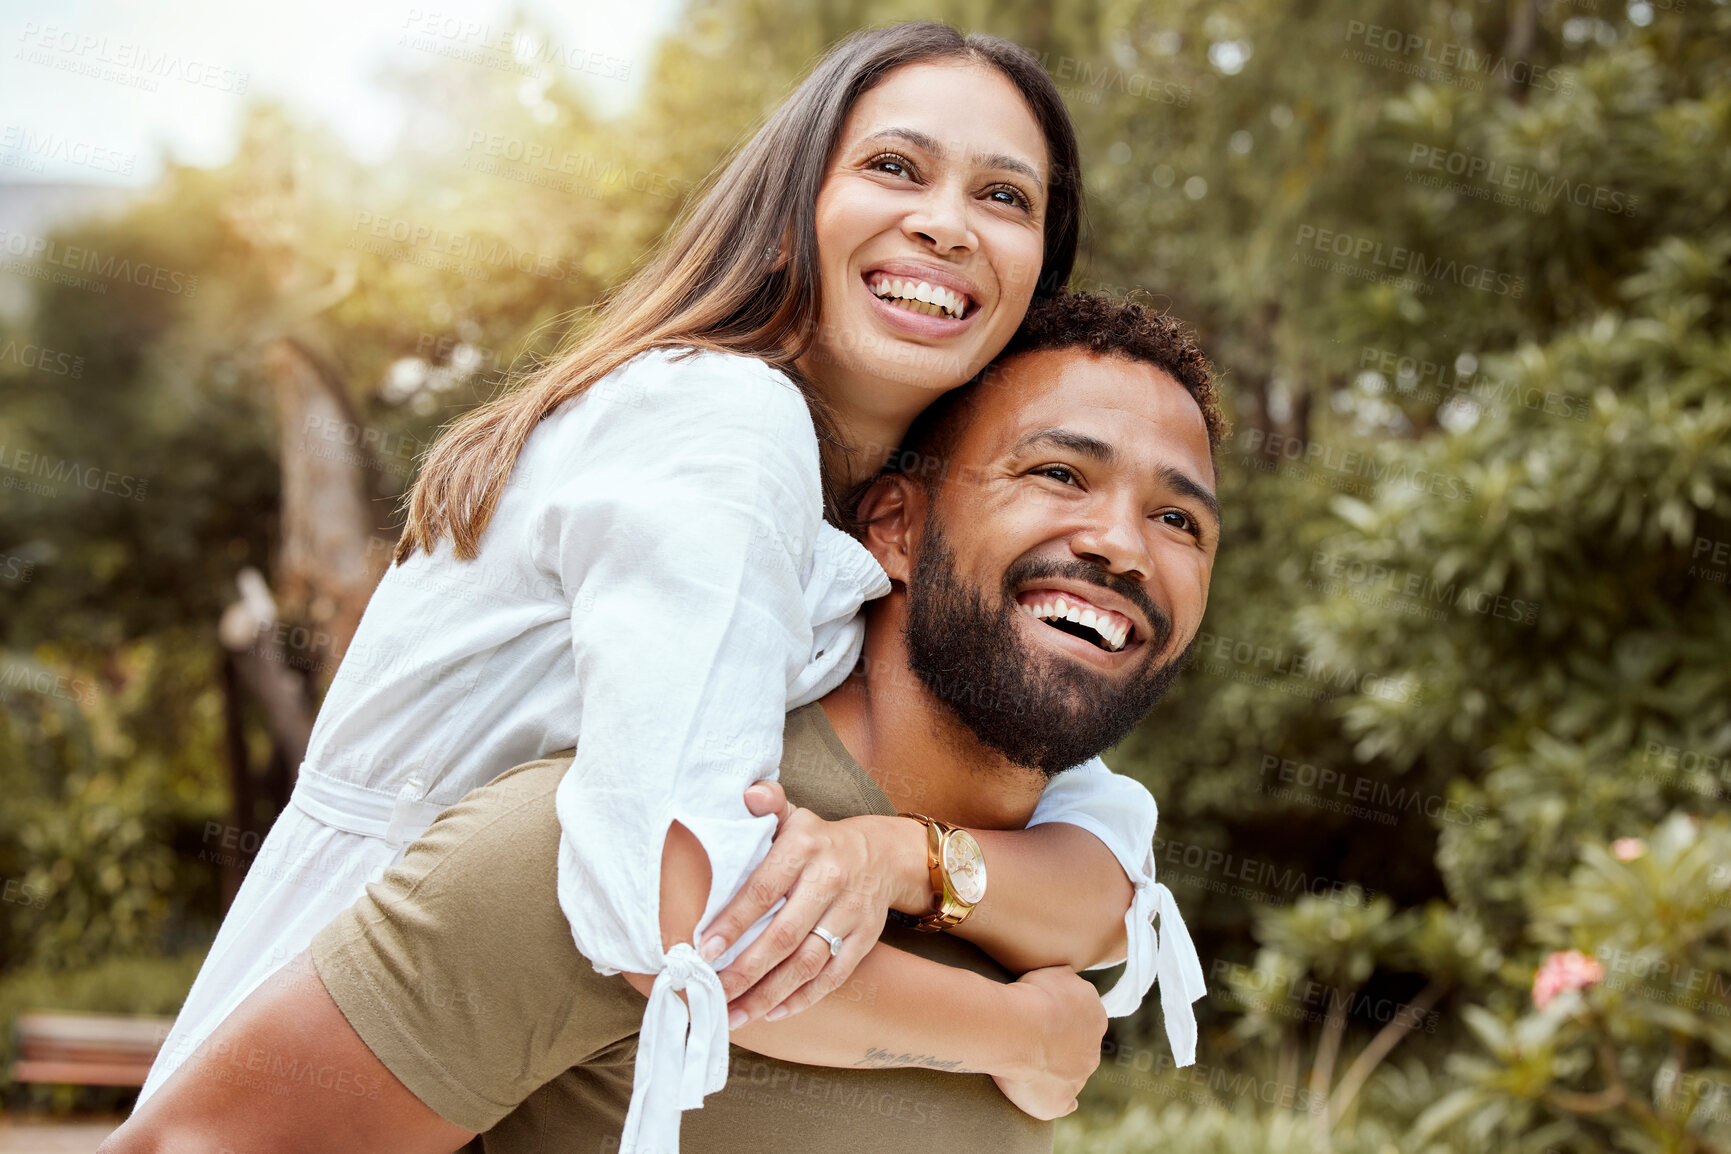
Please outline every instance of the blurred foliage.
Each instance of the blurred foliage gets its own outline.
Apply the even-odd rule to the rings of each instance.
[[[641,102],[616,120],[597,117],[570,78],[407,60],[389,73],[411,115],[396,157],[370,168],[275,107],[253,107],[232,164],[176,169],[123,217],[64,230],[56,239],[197,275],[196,294],[35,283],[35,312],[8,334],[86,358],[76,379],[0,361],[0,443],[149,481],[141,500],[61,484],[52,497],[8,488],[0,508],[6,670],[0,705],[0,876],[21,886],[0,912],[4,964],[70,970],[209,940],[220,880],[200,854],[202,824],[225,812],[215,622],[241,565],[271,568],[280,440],[257,354],[271,337],[291,334],[325,358],[384,452],[373,487],[382,528],[433,431],[556,344],[641,258],[693,189],[834,39],[861,25],[932,16],[1028,44],[1065,92],[1082,140],[1091,232],[1076,287],[1143,294],[1195,326],[1220,369],[1238,429],[1219,459],[1228,529],[1195,667],[1111,763],[1147,781],[1162,805],[1160,867],[1197,935],[1210,981],[1199,1067],[1116,1080],[1110,1058],[1059,1142],[1069,1151],[1731,1150],[1731,1065],[1726,1056],[1727,815],[1731,813],[1731,595],[1723,559],[1731,524],[1731,6],[1717,0],[1485,4],[1464,0],[940,3],[696,0],[648,62]],[[1532,976],[1547,954],[1568,947],[1605,960],[1607,980],[1535,1008]],[[1115,1054],[1164,1054],[1153,1000],[1113,1030]]]

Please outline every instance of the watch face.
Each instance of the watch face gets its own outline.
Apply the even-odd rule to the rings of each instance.
[[[947,837],[944,844],[943,863],[954,891],[962,901],[971,905],[978,903],[983,897],[986,889],[986,871],[982,852],[976,840],[964,830],[956,830]]]

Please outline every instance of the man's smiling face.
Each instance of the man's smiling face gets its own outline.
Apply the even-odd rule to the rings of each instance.
[[[1197,402],[1169,374],[1146,362],[1070,348],[1021,354],[1001,362],[971,400],[940,485],[930,498],[907,585],[906,643],[911,668],[983,742],[1015,762],[1053,774],[1116,744],[1152,707],[1184,664],[1202,617],[1221,529],[1207,427]]]

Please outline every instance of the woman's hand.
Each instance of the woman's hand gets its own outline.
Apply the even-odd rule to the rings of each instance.
[[[746,790],[747,806],[755,816],[777,815],[778,827],[772,849],[732,901],[704,931],[704,954],[713,959],[785,896],[787,900],[761,935],[719,974],[732,1012],[773,1020],[803,1010],[844,984],[880,937],[890,907],[912,900],[910,880],[925,886],[925,840],[923,827],[906,819],[867,815],[832,822],[788,803],[779,783],[759,780]],[[828,942],[812,931],[818,926],[842,938],[841,952],[832,958]]]
[[[1036,1119],[1051,1120],[1075,1111],[1080,1090],[1098,1066],[1108,1017],[1095,987],[1066,966],[1055,966],[1029,971],[1008,989],[1026,1009],[1016,1017],[1027,1024],[1029,1043],[1021,1060],[1007,1072],[994,1074],[994,1081],[1013,1104]]]

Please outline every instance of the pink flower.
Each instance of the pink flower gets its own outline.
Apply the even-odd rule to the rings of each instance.
[[[1632,861],[1640,857],[1645,853],[1646,847],[1644,841],[1638,838],[1630,837],[1623,837],[1615,840],[1612,844],[1612,851],[1615,857],[1624,862]]]
[[[1577,990],[1601,981],[1604,976],[1604,968],[1596,959],[1577,950],[1549,954],[1535,974],[1532,992],[1533,1002],[1537,1008],[1544,1009],[1557,995],[1570,990]]]

